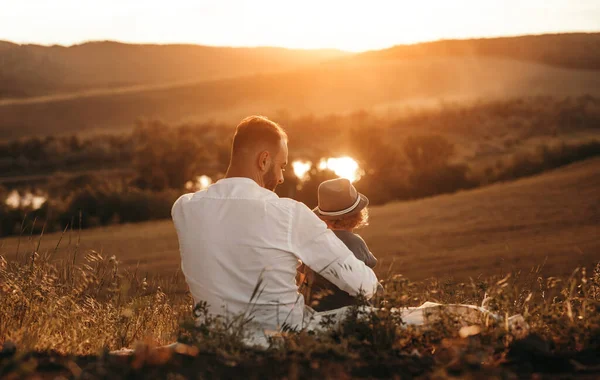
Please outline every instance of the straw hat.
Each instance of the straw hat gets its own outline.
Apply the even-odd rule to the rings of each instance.
[[[330,220],[339,219],[343,217],[357,214],[368,205],[369,201],[367,197],[359,193],[349,180],[344,178],[338,178],[331,180],[325,181],[320,184],[318,190],[318,206],[313,210],[320,218]]]

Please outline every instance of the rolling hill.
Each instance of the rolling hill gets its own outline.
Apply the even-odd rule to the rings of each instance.
[[[461,40],[445,40],[409,45],[401,45],[382,50],[363,53],[360,57],[365,60],[398,59],[409,59],[429,57],[468,57],[479,56],[509,58],[517,60],[528,61],[568,68],[598,70],[600,69],[600,44],[600,33],[570,33],[566,34],[531,35],[512,37],[488,38]]]
[[[600,33],[572,33],[514,37],[459,40],[446,40],[408,45],[400,45],[387,49],[355,55],[350,53],[332,49],[308,50],[297,50],[277,48],[240,48],[214,47],[184,44],[175,45],[129,44],[110,41],[94,41],[66,47],[62,46],[19,45],[6,41],[0,41],[0,98],[21,98],[115,88],[162,85],[236,77],[260,73],[290,70],[306,65],[351,57],[362,60],[402,59],[452,57],[496,57],[527,61],[567,68],[600,70]]]
[[[122,88],[167,84],[204,81],[270,72],[285,71],[331,59],[345,56],[349,53],[331,49],[315,50],[295,50],[279,48],[235,48],[192,45],[136,45],[106,41],[90,42],[67,47],[59,46],[19,45],[0,40],[0,99],[32,97],[102,89]]]
[[[371,223],[361,234],[380,261],[377,268],[380,275],[384,275],[393,261],[392,271],[416,280],[435,276],[441,279],[452,277],[461,279],[483,275],[494,275],[517,269],[526,271],[545,263],[543,271],[546,275],[567,275],[577,266],[591,267],[600,260],[600,159],[592,159],[537,176],[469,191],[410,202],[401,202],[370,208]],[[110,227],[81,231],[80,257],[84,257],[85,249],[93,249],[107,256],[113,255],[128,268],[133,268],[139,263],[139,271],[170,276],[178,270],[179,258],[177,241],[172,221],[164,221]],[[18,237],[0,240],[0,254],[9,258],[13,257],[19,244],[21,255],[35,247],[38,242],[37,238],[24,237],[20,243]],[[77,231],[64,236],[56,257],[70,255],[78,238]],[[53,251],[60,239],[60,234],[50,234],[42,237],[40,252]]]
[[[158,54],[148,46],[132,46],[109,43],[88,44],[77,47],[59,48],[94,52],[79,55],[87,59],[106,63],[88,65],[82,61],[73,66],[73,74],[89,80],[99,80],[82,91],[29,98],[0,99],[0,130],[3,140],[36,134],[46,135],[81,132],[118,132],[132,128],[137,119],[158,119],[173,124],[215,119],[233,123],[248,114],[261,113],[271,115],[283,109],[295,115],[341,113],[365,109],[385,110],[402,106],[438,105],[440,101],[466,101],[540,95],[572,96],[600,94],[599,56],[597,46],[600,34],[573,34],[458,41],[447,41],[396,47],[391,49],[347,56],[341,53],[325,51],[320,54],[274,49],[274,60],[265,66],[263,50],[214,48],[211,58],[197,58],[186,49],[212,49],[201,47],[163,46],[151,48],[175,51],[172,57]],[[110,78],[136,78],[136,86],[108,88],[122,79],[106,80]],[[116,52],[124,55],[121,71],[116,72],[112,65]],[[188,79],[195,72],[197,81],[175,82],[173,70]],[[44,83],[44,79],[24,75],[36,83]],[[143,64],[153,63],[153,70],[139,68]],[[95,75],[100,66],[107,69],[102,75]],[[133,54],[128,49],[139,49],[145,53]],[[291,62],[302,66],[290,70]],[[187,64],[189,69],[179,68],[176,64]],[[304,61],[293,58],[303,54]]]
[[[437,105],[441,101],[465,101],[539,95],[575,96],[585,94],[600,95],[600,75],[595,71],[558,68],[540,64],[503,59],[485,58],[444,58],[367,62],[333,62],[293,72],[268,74],[133,92],[115,92],[63,99],[0,105],[0,131],[5,140],[34,134],[45,135],[81,132],[117,132],[131,129],[138,118],[157,119],[174,124],[215,119],[233,123],[248,114],[261,113],[271,115],[280,110],[287,110],[293,115],[342,113],[363,109],[396,107],[400,105]]]

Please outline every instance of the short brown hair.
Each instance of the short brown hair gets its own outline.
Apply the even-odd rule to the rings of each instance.
[[[368,209],[365,207],[361,212],[348,216],[343,216],[338,219],[328,220],[324,220],[324,221],[330,229],[344,229],[342,230],[351,229],[355,229],[364,227],[368,225],[368,221],[369,217]]]
[[[282,139],[287,140],[287,135],[283,128],[276,123],[263,116],[250,116],[245,118],[238,124],[233,138],[232,149],[232,157],[242,151],[251,146],[266,142],[268,145],[278,146]]]

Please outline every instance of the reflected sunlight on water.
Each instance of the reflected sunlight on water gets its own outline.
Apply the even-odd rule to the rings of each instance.
[[[355,160],[347,156],[337,157],[322,158],[316,168],[320,171],[326,170],[330,170],[340,177],[349,179],[352,183],[358,181],[364,173]],[[303,181],[307,180],[309,172],[313,165],[311,161],[297,160],[292,163],[293,170],[296,177]]]
[[[5,204],[10,207],[15,209],[22,208],[31,208],[35,210],[41,208],[43,204],[47,201],[47,197],[42,195],[36,195],[29,191],[22,195],[18,191],[14,190],[10,192],[5,201]]]
[[[187,190],[194,191],[198,191],[206,189],[213,183],[212,179],[208,176],[204,175],[200,176],[198,176],[195,181],[190,181],[186,182],[185,187]]]
[[[337,175],[342,178],[346,178],[352,182],[358,181],[364,173],[364,171],[360,169],[358,164],[355,160],[347,156],[336,158],[332,157],[325,159],[321,159],[319,165],[319,169],[322,170],[328,169],[332,171]]]
[[[308,175],[308,173],[312,166],[312,162],[310,161],[297,160],[292,163],[292,166],[294,173],[298,179],[302,180],[306,180]]]

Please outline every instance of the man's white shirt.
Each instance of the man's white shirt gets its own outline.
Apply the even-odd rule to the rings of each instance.
[[[178,236],[181,256],[181,267],[195,302],[206,301],[212,314],[226,316],[246,314],[262,329],[275,330],[285,324],[294,327],[303,327],[307,322],[303,298],[298,292],[295,280],[299,260],[351,295],[363,292],[369,299],[377,289],[377,279],[373,271],[353,255],[348,249],[306,205],[293,200],[279,197],[273,192],[263,188],[250,178],[227,178],[217,182],[205,190],[181,196],[173,205],[172,216]]]

